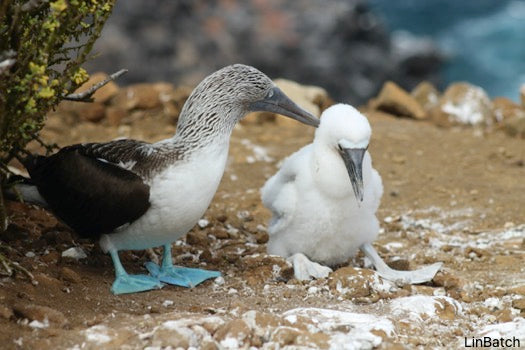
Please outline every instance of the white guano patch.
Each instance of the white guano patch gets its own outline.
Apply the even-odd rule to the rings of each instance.
[[[329,345],[331,349],[363,349],[376,347],[381,344],[382,338],[372,333],[372,330],[382,331],[388,336],[393,336],[395,333],[393,324],[388,318],[373,315],[348,312],[330,309],[310,308],[298,308],[287,311],[282,316],[292,324],[297,322],[298,317],[303,317],[308,319],[312,322],[307,325],[309,332],[313,333],[322,332],[330,335]]]
[[[525,342],[525,318],[517,317],[513,321],[491,325],[488,325],[482,328],[478,333],[480,337],[489,337],[493,339],[500,338],[510,338],[515,337]]]
[[[462,307],[460,303],[454,299],[446,296],[437,296],[415,295],[395,299],[390,302],[390,308],[392,316],[401,317],[406,317],[410,320],[418,321],[422,321],[425,316],[430,318],[436,316],[437,305],[443,308],[445,307],[444,303],[448,303],[454,307],[456,313],[462,313]]]
[[[242,139],[241,144],[253,152],[253,156],[247,156],[246,159],[247,163],[251,164],[257,162],[255,161],[269,162],[273,162],[274,160],[275,159],[268,155],[268,153],[267,149],[261,146],[253,144],[250,140],[246,139]]]
[[[112,339],[110,335],[108,333],[109,329],[106,326],[102,325],[96,325],[91,327],[86,330],[85,331],[86,340],[90,342],[96,343],[98,345],[104,344],[110,342]]]
[[[463,124],[468,124],[473,125],[480,124],[486,121],[482,112],[483,108],[482,104],[489,99],[482,89],[478,87],[471,87],[466,93],[460,101],[448,102],[441,107],[444,112],[449,114],[452,119]]]

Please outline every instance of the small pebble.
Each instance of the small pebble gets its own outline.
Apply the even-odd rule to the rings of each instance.
[[[161,304],[165,307],[168,307],[173,305],[175,303],[171,300],[166,300]]]
[[[77,260],[87,258],[87,256],[83,250],[79,247],[72,247],[62,252],[61,256],[67,258],[72,258]]]
[[[205,228],[209,225],[209,221],[205,219],[200,219],[198,222],[198,226],[201,228]]]

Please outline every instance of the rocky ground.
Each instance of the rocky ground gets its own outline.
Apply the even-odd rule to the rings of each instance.
[[[370,150],[376,168],[382,176],[385,192],[379,212],[382,230],[375,245],[383,258],[396,269],[412,269],[441,260],[445,265],[430,284],[400,287],[379,277],[360,256],[339,267],[326,279],[302,282],[293,279],[293,270],[282,258],[266,255],[268,211],[260,204],[259,189],[278,168],[279,161],[312,140],[313,129],[270,115],[249,116],[233,133],[228,166],[218,192],[205,216],[183,240],[174,243],[174,259],[177,264],[220,270],[224,276],[191,289],[169,286],[159,290],[130,295],[113,296],[109,289],[114,277],[110,257],[102,253],[95,242],[83,241],[46,211],[21,203],[9,202],[11,224],[2,237],[2,254],[29,271],[32,278],[16,269],[10,277],[4,265],[0,282],[0,340],[4,349],[131,349],[192,348],[196,349],[301,348],[339,349],[370,348],[390,349],[443,347],[461,348],[474,337],[518,338],[525,347],[525,195],[525,156],[524,107],[504,99],[489,100],[481,89],[464,84],[454,85],[441,94],[425,83],[410,94],[388,83],[379,96],[363,108],[372,123],[373,135]],[[97,94],[96,104],[64,104],[50,118],[41,138],[64,145],[76,142],[109,140],[120,136],[155,141],[172,135],[179,111],[190,89],[161,83],[120,88],[113,84]],[[316,112],[332,103],[322,89],[301,87],[284,81],[279,82],[294,100]],[[159,252],[124,252],[122,261],[129,271],[144,272],[143,264]]]

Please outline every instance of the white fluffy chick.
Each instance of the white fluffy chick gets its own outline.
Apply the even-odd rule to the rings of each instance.
[[[371,128],[367,118],[350,105],[338,104],[324,110],[312,144],[307,145],[286,159],[277,173],[267,181],[261,191],[263,204],[270,209],[273,215],[268,228],[269,237],[268,248],[269,253],[287,258],[293,264],[296,279],[325,278],[332,270],[325,265],[331,266],[345,262],[361,248],[366,256],[370,258],[380,274],[386,278],[405,283],[419,283],[427,281],[433,277],[441,265],[437,263],[429,269],[414,271],[396,271],[391,269],[384,263],[371,245],[378,235],[379,225],[376,214],[383,191],[381,177],[372,166],[371,156],[367,150],[371,135]]]

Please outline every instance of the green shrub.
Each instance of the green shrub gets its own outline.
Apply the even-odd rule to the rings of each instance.
[[[9,68],[4,70],[0,69],[0,160],[5,164],[30,141],[35,139],[43,125],[45,115],[67,95],[71,93],[88,79],[88,73],[80,66],[86,61],[94,43],[100,34],[104,24],[111,12],[114,0],[73,0],[37,1],[3,0],[0,6],[0,57],[0,61],[11,56],[14,64]]]
[[[7,163],[22,152],[29,141],[38,139],[38,134],[45,122],[45,115],[69,94],[73,92],[88,79],[88,74],[81,66],[89,57],[90,52],[112,10],[115,0],[1,0],[0,5],[0,179],[1,186],[7,173]],[[1,190],[0,192],[0,212],[2,208]]]

